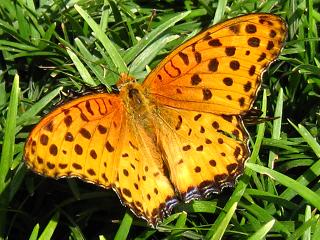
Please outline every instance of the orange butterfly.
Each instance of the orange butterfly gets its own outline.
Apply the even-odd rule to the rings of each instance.
[[[286,23],[276,15],[260,13],[241,16],[216,25],[199,34],[179,47],[166,57],[148,76],[142,85],[123,73],[117,85],[120,94],[98,93],[81,97],[57,108],[40,121],[31,133],[26,143],[24,157],[28,166],[35,172],[55,178],[74,177],[108,188],[113,188],[123,203],[131,209],[137,216],[146,219],[153,227],[166,216],[179,201],[186,202],[220,192],[225,186],[233,186],[237,177],[243,172],[244,164],[249,155],[248,136],[241,117],[250,110],[261,84],[262,73],[278,56],[283,47],[287,31]]]

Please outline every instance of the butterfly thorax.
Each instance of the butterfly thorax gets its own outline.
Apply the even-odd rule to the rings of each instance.
[[[122,88],[120,92],[121,97],[124,102],[124,104],[128,117],[130,118],[140,125],[146,129],[152,129],[153,127],[152,113],[153,105],[144,93],[144,89],[143,88],[139,83],[131,82]]]

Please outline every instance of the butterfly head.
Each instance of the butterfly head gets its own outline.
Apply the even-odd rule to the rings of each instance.
[[[135,78],[131,76],[126,73],[122,73],[121,72],[120,77],[116,85],[119,90],[121,91],[122,88],[127,85],[131,83],[135,83],[136,81],[136,79]]]

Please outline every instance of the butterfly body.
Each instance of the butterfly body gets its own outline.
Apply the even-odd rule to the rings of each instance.
[[[139,122],[140,121],[150,121],[150,116],[151,112],[154,107],[154,106],[145,95],[144,91],[141,85],[137,83],[133,82],[121,88],[120,92],[120,96],[123,101],[126,113],[128,114],[128,117],[130,117],[134,119]]]
[[[166,57],[147,77],[141,86],[132,77],[122,74],[117,86],[119,90],[118,94],[96,93],[78,98],[58,107],[44,118],[40,122],[32,131],[26,143],[24,157],[28,166],[38,173],[55,178],[68,177],[77,177],[89,182],[108,188],[113,188],[123,203],[131,209],[136,215],[145,219],[154,226],[171,212],[172,208],[180,201],[188,202],[193,199],[206,197],[212,193],[218,193],[225,187],[234,185],[237,178],[243,172],[245,161],[249,158],[248,135],[241,117],[250,110],[261,84],[262,74],[281,52],[286,35],[286,24],[280,17],[270,14],[250,14],[229,20],[212,27],[183,44]]]

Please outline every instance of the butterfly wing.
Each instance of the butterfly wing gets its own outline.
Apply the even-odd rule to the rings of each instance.
[[[113,168],[115,164],[116,154],[115,148],[119,143],[119,135],[123,118],[123,107],[121,102],[117,96],[106,94],[96,94],[79,98],[57,108],[40,121],[30,134],[26,142],[24,156],[27,165],[34,171],[40,174],[56,178],[71,176],[72,177],[78,177],[86,181],[101,185],[107,188],[111,187],[115,179],[115,174]],[[109,173],[107,177],[106,173]]]
[[[246,131],[239,116],[220,116],[215,114],[181,109],[176,109],[164,106],[158,108],[159,116],[159,127],[161,134],[160,140],[162,144],[163,151],[166,153],[165,157],[170,173],[171,180],[179,193],[182,199],[187,202],[196,198],[206,197],[211,193],[216,192],[220,192],[223,187],[229,186],[233,186],[237,177],[243,172],[244,164],[249,155],[249,150],[247,144],[248,136]]]
[[[120,134],[121,140],[120,146],[121,150],[119,158],[118,173],[115,183],[115,187],[116,191],[122,200],[136,215],[145,219],[153,226],[156,226],[158,222],[170,213],[173,206],[178,203],[174,189],[170,181],[160,155],[154,142],[155,138],[151,138],[144,127],[133,119],[132,113],[128,113],[128,117],[124,127]]]
[[[244,114],[252,105],[261,84],[261,76],[270,63],[276,59],[283,47],[287,29],[285,22],[279,16],[268,14],[249,14],[226,21],[212,27],[188,41],[172,52],[152,71],[143,84],[148,94],[151,94],[158,104],[177,108],[210,112],[217,114]]]
[[[280,17],[269,14],[250,14],[226,21],[212,27],[188,41],[171,53],[152,71],[143,84],[146,94],[156,106],[155,113],[160,133],[160,140],[164,154],[164,159],[169,168],[172,183],[185,201],[205,196],[212,192],[218,192],[225,186],[233,185],[236,178],[242,173],[245,162],[249,155],[249,149],[247,145],[248,137],[241,118],[251,107],[260,87],[262,74],[271,62],[277,58],[283,46],[286,35],[286,24]]]
[[[123,204],[128,206],[138,216],[145,218],[151,224],[155,226],[158,221],[168,214],[177,202],[173,188],[165,173],[162,162],[154,144],[140,125],[135,123],[130,117],[130,113],[127,113],[119,96],[107,94],[95,94],[79,98],[59,107],[40,121],[30,134],[25,147],[24,158],[28,166],[37,173],[56,178],[67,177],[77,177],[85,181],[97,184],[107,188],[112,187],[117,193]]]

